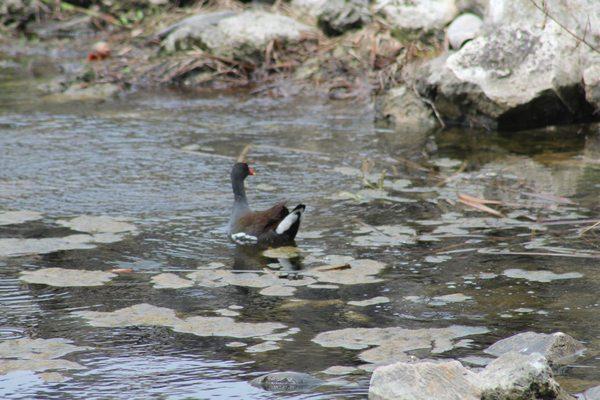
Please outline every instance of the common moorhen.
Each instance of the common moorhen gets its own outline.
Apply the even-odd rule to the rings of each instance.
[[[276,245],[292,242],[297,234],[302,214],[305,209],[305,205],[299,203],[291,212],[285,207],[286,202],[281,202],[264,211],[253,211],[249,208],[244,185],[244,181],[248,175],[254,175],[254,170],[245,163],[238,162],[234,164],[231,173],[231,178],[234,197],[234,202],[228,230],[228,234],[232,241],[240,245]]]

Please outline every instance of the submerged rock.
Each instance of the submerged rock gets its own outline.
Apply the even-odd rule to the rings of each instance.
[[[6,374],[15,371],[34,371],[39,372],[49,370],[70,370],[85,369],[80,364],[59,358],[65,355],[75,352],[92,349],[90,347],[74,346],[70,340],[58,338],[46,339],[36,339],[22,338],[16,339],[6,340],[0,343],[0,375]]]
[[[410,87],[403,85],[391,89],[385,94],[382,104],[382,116],[390,121],[397,132],[403,135],[415,135],[417,134],[426,135],[437,127],[437,122],[430,107],[424,103]]]
[[[513,352],[505,354],[488,365],[480,372],[476,373],[461,365],[458,361],[440,362],[432,362],[426,361],[413,363],[403,362],[377,368],[372,375],[369,391],[369,400],[480,400],[528,400],[547,399],[562,400],[573,399],[558,384],[554,379],[549,364],[543,356],[537,353],[525,355]]]
[[[351,305],[362,307],[370,306],[373,305],[389,303],[390,301],[391,300],[387,297],[381,296],[377,296],[379,297],[376,297],[359,301],[349,301],[348,304]]]
[[[416,30],[428,32],[443,28],[447,24],[455,17],[458,11],[454,0],[375,0],[375,9],[384,15],[391,25],[393,29],[408,30]]]
[[[136,227],[125,219],[106,216],[95,216],[84,215],[68,220],[57,220],[58,224],[80,232],[84,232],[92,234],[105,233],[133,233],[137,231]]]
[[[174,310],[143,303],[111,312],[83,311],[77,311],[72,314],[86,319],[91,326],[100,327],[158,326],[170,327],[176,332],[193,334],[199,336],[217,336],[239,338],[263,338],[272,341],[281,340],[297,331],[292,328],[286,330],[287,326],[281,323],[269,322],[252,323],[248,322],[238,322],[229,317],[213,317],[195,316],[184,318],[178,317]]]
[[[6,225],[21,224],[27,222],[38,220],[43,218],[43,215],[41,213],[33,211],[5,211],[0,213],[0,225]]]
[[[487,333],[489,329],[482,327],[471,327],[454,325],[446,328],[418,329],[406,329],[398,327],[380,328],[349,328],[319,333],[312,341],[326,347],[340,347],[359,350],[369,349],[361,352],[359,358],[366,362],[378,364],[387,364],[410,359],[408,352],[421,349],[428,350],[435,354],[442,353],[462,345],[453,341],[468,336]]]
[[[75,83],[66,89],[64,92],[52,94],[47,96],[49,98],[56,101],[82,101],[95,100],[100,101],[107,100],[117,95],[121,90],[119,86],[108,83],[100,83],[91,85]]]
[[[482,19],[475,14],[465,13],[456,18],[449,26],[447,32],[447,39],[453,49],[460,49],[464,43],[478,36],[483,24]]]
[[[56,268],[44,268],[33,271],[22,271],[20,278],[21,280],[29,283],[42,284],[58,287],[85,287],[100,286],[108,282],[117,275],[111,272]]]
[[[302,40],[305,33],[314,32],[312,28],[283,15],[270,13],[262,11],[245,11],[238,14],[227,12],[200,14],[186,19],[159,33],[159,37],[164,37],[163,46],[166,50],[171,51],[198,46],[208,50],[214,54],[238,59],[255,58],[259,59],[264,56],[264,52],[269,42],[276,40],[285,44],[296,43]]]
[[[572,337],[561,332],[557,332],[552,334],[546,334],[531,332],[524,332],[499,341],[488,347],[485,352],[492,355],[499,356],[511,352],[516,352],[522,354],[527,354],[538,353],[542,355],[552,364],[565,364],[572,361],[584,351],[585,347],[578,341]]]
[[[271,391],[303,391],[308,390],[321,385],[325,382],[308,374],[290,371],[286,372],[276,372],[264,375],[254,379],[250,382],[253,386],[265,389]]]
[[[560,273],[558,274],[551,271],[543,270],[537,270],[507,269],[503,273],[506,277],[521,279],[525,279],[529,281],[540,282],[544,283],[551,282],[555,280],[574,279],[583,277],[583,274],[578,272]]]

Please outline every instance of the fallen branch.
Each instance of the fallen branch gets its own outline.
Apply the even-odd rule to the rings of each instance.
[[[583,235],[589,231],[594,229],[599,226],[600,226],[600,220],[598,220],[598,221],[590,226],[587,227],[583,229],[582,230],[579,234],[579,237],[583,236]]]

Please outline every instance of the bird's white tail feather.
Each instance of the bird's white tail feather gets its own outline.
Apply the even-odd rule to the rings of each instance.
[[[303,210],[296,210],[291,213],[284,218],[279,224],[276,229],[276,233],[278,234],[282,234],[291,228],[291,227],[301,216]]]

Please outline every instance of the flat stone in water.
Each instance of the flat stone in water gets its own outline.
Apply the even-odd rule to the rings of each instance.
[[[43,215],[41,213],[33,211],[6,211],[4,212],[0,212],[0,225],[6,225],[21,224],[27,222],[38,220],[43,218]]]
[[[348,304],[351,305],[362,307],[364,307],[372,305],[381,304],[390,302],[390,300],[388,297],[380,296],[379,297],[375,297],[373,298],[360,301],[349,301]]]
[[[347,257],[329,256],[331,264],[313,268],[307,271],[307,275],[308,273],[320,282],[324,282],[343,285],[362,284],[382,282],[384,280],[373,277],[385,268],[385,264],[376,260],[362,259],[357,260]]]
[[[15,257],[27,255],[42,254],[46,254],[59,251],[81,249],[91,249],[97,247],[92,243],[94,239],[91,235],[82,234],[80,235],[71,235],[59,238],[24,239],[20,238],[6,238],[0,239],[0,257]]]
[[[286,372],[278,372],[272,373],[253,379],[250,383],[254,386],[270,391],[278,392],[279,391],[305,391],[321,385],[325,382],[308,374],[291,371]]]
[[[450,256],[443,255],[439,255],[437,256],[427,256],[424,261],[430,263],[441,263],[449,260],[453,258]]]
[[[332,366],[322,371],[324,373],[330,375],[346,375],[354,373],[357,369],[356,367],[346,366]]]
[[[257,288],[265,288],[273,286],[281,286],[290,287],[304,286],[316,283],[315,279],[307,276],[297,279],[289,279],[281,278],[273,273],[268,272],[262,273],[246,272],[248,273],[236,273],[226,270],[201,270],[187,274],[187,278],[195,282],[196,285],[208,287],[218,287],[230,285]]]
[[[0,376],[13,371],[34,371],[39,372],[49,370],[71,370],[85,369],[80,364],[59,358],[63,356],[75,352],[88,350],[92,347],[78,346],[73,345],[71,340],[58,338],[46,339],[36,339],[22,338],[20,339],[11,339],[0,342]]]
[[[280,349],[280,346],[275,342],[271,341],[267,341],[262,343],[261,343],[246,348],[245,352],[249,353],[253,353],[266,352]]]
[[[159,307],[144,303],[110,312],[84,311],[78,311],[71,313],[88,320],[88,324],[97,327],[159,326],[171,327],[176,332],[193,334],[199,336],[217,336],[241,338],[260,338],[271,335],[288,327],[284,324],[269,322],[252,323],[246,322],[236,322],[233,318],[225,317],[210,317],[196,316],[184,318],[177,317],[175,311],[169,308]],[[288,330],[280,333],[281,338],[291,334]]]
[[[309,285],[306,287],[313,289],[321,289],[332,290],[339,289],[339,286],[335,285],[321,284],[311,284],[313,285]]]
[[[93,349],[90,347],[73,345],[71,340],[59,338],[45,339],[40,338],[36,339],[24,338],[19,339],[13,339],[0,342],[0,358],[35,359],[55,359],[74,352]]]
[[[241,314],[238,312],[233,310],[227,309],[218,309],[214,312],[222,316],[231,317],[239,316]]]
[[[290,259],[299,257],[300,253],[300,249],[296,247],[290,246],[284,246],[282,247],[274,248],[266,250],[262,253],[265,257],[277,259],[280,258]]]
[[[84,215],[67,220],[57,220],[58,224],[80,232],[93,233],[91,234],[100,233],[133,233],[137,231],[135,225],[128,223],[124,218],[115,218],[107,216],[95,216]]]
[[[58,287],[84,287],[101,286],[118,275],[110,272],[55,268],[46,268],[33,271],[23,271],[20,276],[20,280],[30,283],[37,284],[43,284]]]
[[[360,353],[359,358],[366,362],[378,364],[388,364],[400,361],[406,361],[411,360],[408,352],[421,349],[430,349],[431,353],[442,353],[453,349],[457,346],[452,341],[463,337],[487,333],[488,329],[484,327],[473,327],[455,325],[445,328],[419,329],[406,329],[398,327],[380,328],[349,328],[319,333],[312,341],[325,347],[342,347],[348,349],[360,350],[375,346]]]
[[[380,226],[364,226],[354,232],[361,234],[368,233],[368,235],[364,235],[358,236],[353,239],[352,244],[358,246],[370,247],[391,246],[395,246],[407,244],[414,244],[416,240],[416,234],[415,230],[409,227],[398,225],[384,225]]]
[[[295,293],[296,289],[295,287],[276,285],[274,286],[267,287],[258,292],[262,295],[269,296],[280,296],[282,297],[291,296]]]
[[[524,279],[531,281],[546,283],[556,280],[573,279],[580,278],[584,276],[584,275],[578,272],[573,272],[567,273],[557,274],[551,271],[543,270],[539,270],[531,271],[519,269],[508,269],[503,272],[503,276],[504,275],[511,278]]]
[[[440,306],[445,305],[449,303],[458,303],[473,299],[471,296],[467,296],[461,293],[457,293],[453,294],[431,297],[431,298],[424,296],[405,296],[404,299],[417,303],[426,304],[430,306]]]
[[[173,273],[164,273],[153,276],[151,280],[155,288],[160,289],[171,289],[188,288],[194,286],[194,281],[182,278],[177,275]]]

